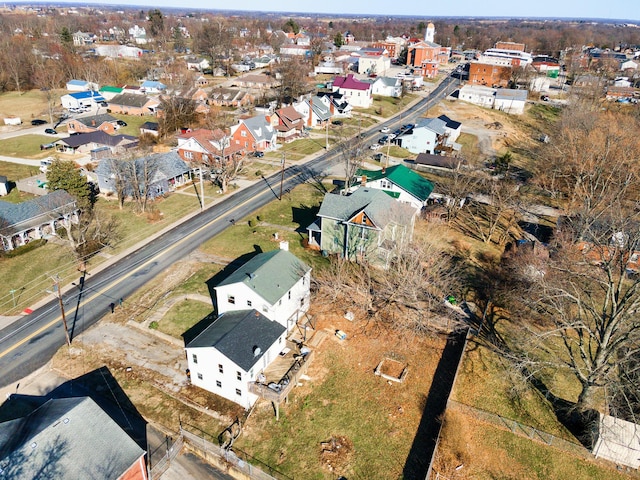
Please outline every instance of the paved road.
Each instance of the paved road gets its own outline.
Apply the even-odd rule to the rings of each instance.
[[[72,338],[92,325],[110,311],[109,303],[123,299],[193,251],[203,243],[232,225],[231,220],[243,218],[274,199],[279,191],[280,173],[276,173],[236,193],[225,200],[194,216],[172,230],[152,240],[134,252],[118,260],[114,264],[86,277],[82,290],[76,289],[63,294],[68,326]],[[18,380],[45,364],[65,341],[58,301],[52,300],[37,309],[30,315],[0,330],[0,386],[5,386]],[[370,140],[379,135],[378,131],[381,126],[395,127],[402,121],[414,121],[425,109],[430,108],[454,89],[455,79],[447,78],[428,96],[404,111],[401,117],[389,120],[364,133],[364,141]],[[303,165],[292,166],[285,170],[284,189],[290,189],[322,173],[339,159],[339,148],[322,154]]]

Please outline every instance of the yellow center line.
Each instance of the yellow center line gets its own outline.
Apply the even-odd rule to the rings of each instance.
[[[159,252],[142,264],[112,282],[83,301],[80,306],[84,306],[85,304],[94,300],[104,294],[116,284],[130,277],[140,270],[156,260],[160,257],[176,248],[206,228],[212,223],[221,217],[217,217],[178,241],[170,247]],[[0,359],[13,351],[62,320],[61,314],[59,316],[48,323],[44,325],[34,332],[6,349],[0,353]],[[222,215],[226,215],[235,211],[253,200],[258,195],[267,191],[266,188],[261,192],[257,193],[243,202],[235,206]],[[74,307],[70,311],[64,313],[70,314],[74,313],[78,307]],[[297,177],[301,173],[297,173],[286,180]]]

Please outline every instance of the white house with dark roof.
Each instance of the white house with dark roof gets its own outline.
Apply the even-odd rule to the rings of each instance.
[[[322,127],[326,125],[332,117],[331,106],[331,99],[326,96],[312,96],[308,99],[305,99],[293,105],[294,109],[300,113],[307,127]]]
[[[249,392],[249,383],[254,382],[286,346],[286,337],[309,307],[310,291],[310,267],[283,248],[256,255],[214,288],[216,301],[217,319],[213,313],[205,318],[204,322],[211,322],[196,337],[189,339],[185,338],[185,348],[192,383],[250,409],[259,396]]]
[[[285,347],[287,332],[286,328],[278,322],[269,319],[255,309],[244,309],[224,313],[215,318],[212,313],[207,319],[214,320],[201,333],[185,344],[188,366],[192,384],[218,395],[249,409],[259,397],[249,391],[249,382],[255,381],[261,372],[266,369]]]
[[[400,135],[392,140],[393,142],[413,153],[435,153],[435,149],[443,143],[446,139],[446,122],[438,118],[421,118],[413,128],[405,131]]]
[[[6,251],[25,245],[31,240],[43,238],[56,234],[57,229],[65,222],[78,222],[76,200],[64,190],[57,190],[40,197],[16,204],[0,200],[0,239],[2,248]]]

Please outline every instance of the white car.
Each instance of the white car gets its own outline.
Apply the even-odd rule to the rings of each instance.
[[[382,133],[388,133],[390,132],[390,128],[388,127],[384,127],[379,131]]]
[[[377,144],[372,144],[370,147],[371,150],[377,150],[383,147],[381,146],[383,145]]]

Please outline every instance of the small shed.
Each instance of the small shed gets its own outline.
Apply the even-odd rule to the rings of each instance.
[[[21,117],[11,116],[9,117],[5,117],[4,120],[4,124],[7,125],[20,125],[22,124]]]
[[[621,465],[627,466],[636,469],[640,466],[640,425],[608,415],[601,414],[597,425],[597,429],[594,433],[595,440],[592,452],[597,458],[603,458]]]

